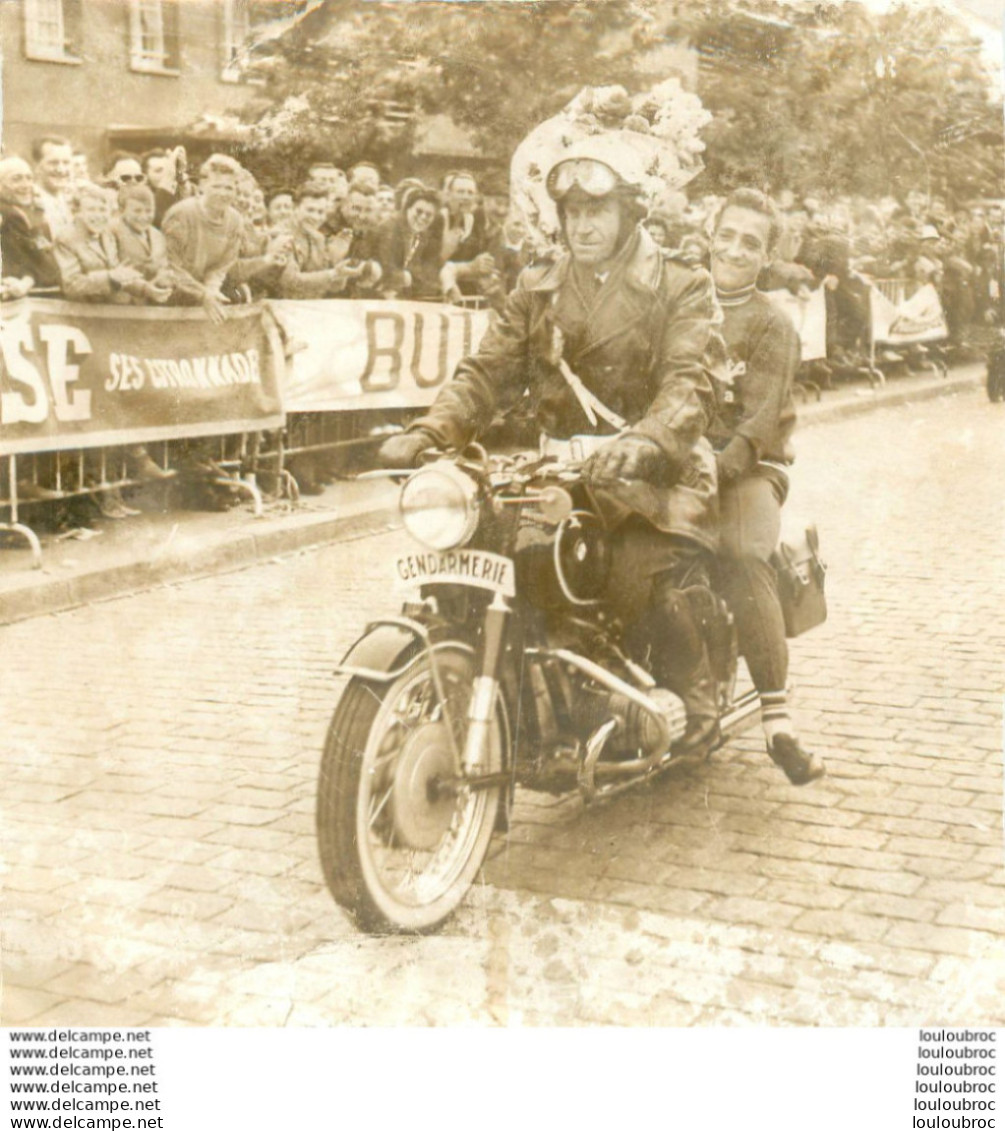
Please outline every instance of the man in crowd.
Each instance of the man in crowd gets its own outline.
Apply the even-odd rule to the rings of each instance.
[[[44,215],[48,238],[54,241],[73,226],[73,213],[70,203],[70,195],[73,185],[73,150],[70,142],[63,138],[49,135],[36,139],[32,146],[32,157],[35,164],[38,202]]]
[[[568,252],[554,262],[527,268],[499,318],[490,324],[476,355],[464,359],[429,411],[403,433],[384,442],[379,457],[388,466],[410,466],[429,447],[459,448],[485,431],[499,405],[527,391],[539,426],[557,447],[577,435],[594,450],[584,470],[613,531],[607,598],[638,644],[651,647],[655,679],[685,700],[688,732],[676,749],[681,754],[703,753],[717,738],[718,726],[714,687],[697,612],[683,589],[707,583],[707,560],[715,545],[716,490],[713,452],[702,435],[713,413],[712,366],[722,349],[713,330],[714,302],[708,274],[666,261],[638,223],[645,213],[640,197],[643,169],[614,168],[607,148],[585,142],[557,162],[547,175],[547,188],[557,207]]]
[[[795,422],[792,388],[800,357],[800,341],[790,321],[756,287],[757,278],[769,259],[782,226],[772,201],[757,191],[742,188],[729,197],[720,213],[711,242],[711,270],[723,321],[722,331],[727,347],[730,380],[719,388],[718,410],[709,435],[716,452],[720,498],[720,579],[737,627],[740,648],[761,701],[762,721],[769,756],[795,785],[806,784],[825,774],[823,762],[801,748],[787,704],[788,656],[784,621],[771,559],[779,538],[781,506],[789,489],[786,468],[793,460],[791,437]]]
[[[342,293],[350,279],[361,273],[363,265],[352,265],[346,259],[334,266],[329,261],[325,238],[321,230],[328,211],[328,196],[325,187],[314,182],[297,191],[294,216],[290,228],[290,249],[288,258],[278,283],[278,295],[283,298],[313,298],[334,296]]]
[[[280,273],[288,261],[289,238],[283,233],[271,233],[268,228],[263,196],[255,178],[250,172],[242,168],[237,179],[235,206],[242,219],[242,236],[239,256],[227,275],[227,287],[247,288],[247,294],[255,298],[272,295],[278,283]]]
[[[328,196],[330,206],[334,206],[344,199],[348,191],[349,181],[344,171],[330,162],[316,162],[307,169],[306,183],[322,185]]]
[[[116,241],[120,258],[123,263],[136,268],[153,288],[149,296],[152,302],[165,302],[170,298],[174,285],[172,272],[169,264],[165,237],[153,224],[155,209],[154,193],[147,184],[126,184],[118,194],[120,216],[111,224],[111,231]]]
[[[380,281],[382,274],[379,258],[379,245],[376,227],[376,189],[363,182],[355,182],[350,185],[348,194],[338,209],[329,216],[326,226],[328,258],[333,266],[344,262],[353,268],[362,267],[360,271],[354,271],[347,287],[347,297],[352,297],[372,291]]]
[[[103,180],[105,185],[117,191],[129,185],[136,185],[146,183],[146,178],[140,160],[131,154],[120,151],[112,155],[106,166]]]
[[[0,255],[4,278],[30,279],[29,289],[51,290],[59,287],[59,272],[51,243],[46,234],[43,217],[35,202],[34,180],[31,168],[26,161],[17,157],[0,158]]]
[[[350,186],[354,184],[365,184],[377,192],[381,186],[383,178],[380,169],[375,165],[369,162],[361,162],[352,166],[349,171],[348,181]]]
[[[183,146],[177,146],[173,150],[155,149],[149,151],[142,156],[142,167],[148,182],[155,195],[155,224],[160,225],[164,217],[172,206],[192,194],[187,175],[187,156]]]
[[[200,168],[198,194],[171,207],[164,220],[163,227],[170,263],[175,275],[175,301],[201,305],[212,321],[219,322],[224,318],[224,307],[230,300],[222,293],[226,277],[240,255],[244,230],[243,219],[234,206],[241,167],[232,158],[218,154],[210,157]]]
[[[445,295],[453,301],[458,301],[466,294],[481,294],[491,282],[495,264],[486,246],[485,215],[479,207],[479,192],[477,182],[472,174],[465,170],[447,174],[442,187],[445,204],[440,223],[442,227],[442,256],[445,265],[441,275]]]
[[[270,228],[274,231],[288,227],[293,217],[295,209],[293,194],[287,189],[280,189],[269,197],[267,203],[267,214]],[[327,201],[327,192],[325,196]]]

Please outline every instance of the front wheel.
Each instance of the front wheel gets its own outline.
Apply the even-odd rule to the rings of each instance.
[[[428,654],[420,654],[399,677],[384,684],[353,677],[336,708],[327,735],[321,765],[317,800],[317,831],[320,857],[325,879],[336,901],[368,932],[427,931],[436,928],[458,907],[475,879],[487,853],[500,800],[500,789],[438,788],[438,783],[452,777],[454,765],[449,727],[453,730],[457,750],[463,750],[476,661],[467,646],[448,644],[436,648],[435,661],[446,704],[441,703]],[[509,736],[501,696],[490,743],[488,771],[495,772],[503,767]]]

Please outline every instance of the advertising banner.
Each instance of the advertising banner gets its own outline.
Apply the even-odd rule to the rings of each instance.
[[[476,348],[487,326],[489,312],[433,303],[372,300],[276,300],[269,304],[284,332],[288,357],[283,402],[288,412],[417,407],[430,405],[461,359]]]
[[[777,290],[768,292],[768,296],[774,305],[788,316],[795,327],[801,341],[801,360],[805,362],[826,358],[826,299],[824,291],[821,287],[803,296],[793,294],[787,290]]]
[[[927,342],[945,339],[948,335],[948,329],[938,293],[933,284],[924,284],[912,295],[898,304],[894,304],[874,286],[870,291],[870,299],[873,340],[894,345]]]
[[[284,420],[280,397],[282,355],[275,326],[262,306],[234,307],[222,324],[212,324],[200,310],[80,304],[46,299],[27,299],[5,305],[0,313],[0,455],[104,446],[280,427]]]

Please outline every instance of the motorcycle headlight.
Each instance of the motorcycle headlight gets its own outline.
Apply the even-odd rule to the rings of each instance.
[[[428,465],[411,476],[402,487],[399,504],[404,527],[412,537],[422,544],[434,550],[449,550],[466,544],[475,532],[479,514],[477,484],[451,462],[443,461]]]

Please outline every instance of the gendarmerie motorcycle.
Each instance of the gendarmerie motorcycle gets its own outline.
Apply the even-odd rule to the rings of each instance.
[[[608,537],[575,458],[561,461],[535,453],[490,457],[476,445],[450,458],[438,458],[408,475],[399,492],[403,526],[421,547],[396,559],[393,572],[399,585],[412,589],[399,614],[372,621],[336,670],[349,678],[328,729],[320,771],[316,812],[320,859],[333,896],[364,931],[432,931],[455,911],[478,875],[495,831],[506,829],[516,787],[556,794],[578,790],[589,803],[653,777],[675,761],[669,749],[686,732],[685,708],[678,695],[656,685],[643,655],[628,654],[619,624],[603,604]],[[725,736],[759,707],[755,691],[734,697],[737,658],[732,619],[722,599],[703,586],[685,591],[698,607],[718,687],[721,731]]]

